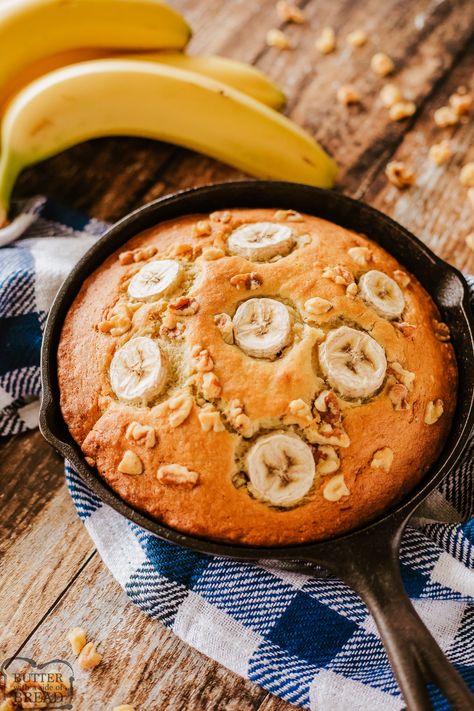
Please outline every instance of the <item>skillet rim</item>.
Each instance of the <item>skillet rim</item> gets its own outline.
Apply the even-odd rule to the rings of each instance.
[[[183,533],[162,524],[129,505],[116,494],[85,461],[81,451],[68,431],[60,410],[56,374],[56,348],[65,316],[86,277],[115,250],[132,236],[170,217],[159,217],[168,208],[177,208],[181,216],[198,211],[185,208],[196,199],[217,199],[222,204],[212,210],[241,206],[251,201],[253,206],[280,207],[285,200],[290,204],[295,201],[295,190],[301,199],[315,197],[322,203],[325,197],[339,207],[354,211],[359,219],[368,218],[380,223],[401,240],[401,245],[423,260],[428,268],[436,267],[440,274],[456,282],[461,288],[456,303],[450,305],[451,312],[461,318],[467,333],[462,337],[463,345],[462,359],[457,357],[459,369],[467,378],[469,365],[474,372],[474,322],[470,310],[468,285],[460,272],[437,256],[420,240],[394,220],[369,205],[337,192],[283,181],[263,181],[246,180],[206,185],[181,191],[158,199],[130,213],[109,228],[75,265],[57,293],[49,313],[44,332],[41,353],[42,396],[39,422],[40,430],[47,441],[74,466],[79,476],[95,495],[133,523],[164,540],[204,553],[251,560],[264,558],[292,560],[321,555],[336,543],[347,543],[381,528],[402,528],[405,522],[428,495],[456,465],[466,445],[474,423],[474,379],[472,375],[468,394],[459,390],[456,411],[453,421],[454,441],[450,449],[446,446],[420,483],[392,508],[362,527],[328,539],[283,546],[256,546],[215,541]],[[314,212],[301,208],[305,212],[321,216],[319,205]],[[459,410],[462,405],[464,412],[464,422],[459,422]],[[276,198],[269,198],[268,191],[279,193]],[[442,309],[437,298],[427,289],[434,301]],[[138,224],[131,234],[126,231]]]

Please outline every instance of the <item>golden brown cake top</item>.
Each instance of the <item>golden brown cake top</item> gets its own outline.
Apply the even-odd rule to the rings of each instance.
[[[455,404],[456,366],[448,332],[427,292],[391,256],[365,236],[320,219],[287,210],[236,210],[187,217],[164,223],[134,238],[87,279],[64,321],[58,360],[62,412],[74,438],[80,443],[88,461],[124,500],[173,528],[213,539],[274,546],[320,539],[352,529],[376,516],[414,486],[437,456],[449,430]]]

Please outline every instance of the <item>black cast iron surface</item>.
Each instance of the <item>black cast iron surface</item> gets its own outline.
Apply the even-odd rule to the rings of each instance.
[[[406,596],[401,579],[398,558],[400,538],[407,521],[419,505],[453,468],[467,443],[474,421],[474,330],[469,308],[468,286],[459,272],[441,260],[413,235],[388,217],[366,205],[335,192],[289,183],[265,181],[242,181],[198,188],[160,199],[135,211],[108,230],[77,264],[57,294],[45,328],[41,363],[43,392],[39,427],[45,437],[74,467],[93,492],[128,519],[165,540],[206,553],[248,560],[295,561],[294,566],[308,572],[308,563],[322,565],[346,581],[362,596],[373,614],[409,710],[419,711],[432,708],[426,683],[432,683],[441,689],[455,709],[473,711],[474,700],[459,676],[443,655]],[[457,406],[450,435],[439,458],[420,484],[395,508],[364,528],[327,541],[286,547],[255,547],[214,542],[180,533],[163,525],[128,505],[88,466],[80,449],[70,435],[60,412],[56,354],[64,318],[83,282],[109,255],[138,233],[163,221],[195,213],[204,213],[236,207],[264,207],[296,210],[327,219],[349,229],[364,233],[392,254],[417,277],[439,307],[443,318],[450,327],[459,370],[459,389]]]

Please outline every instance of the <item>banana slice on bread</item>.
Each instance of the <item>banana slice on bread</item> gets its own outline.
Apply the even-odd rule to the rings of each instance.
[[[247,466],[251,487],[256,496],[263,499],[276,506],[289,506],[301,500],[310,490],[314,480],[316,469],[313,453],[310,447],[299,437],[279,432],[260,437],[254,444],[247,455]]]
[[[400,317],[405,307],[405,298],[398,284],[390,277],[381,271],[375,270],[370,270],[363,275],[359,281],[359,293],[362,299],[368,304],[373,307],[377,314],[389,320],[396,319]]]
[[[147,263],[131,280],[128,289],[128,294],[131,298],[144,301],[157,299],[173,290],[181,281],[183,274],[183,270],[179,262],[173,260],[165,259],[163,260],[158,260]]]
[[[291,321],[289,312],[285,305],[278,301],[270,298],[252,298],[240,304],[233,318],[234,332],[234,338],[237,345],[247,354],[256,358],[264,358],[273,359],[291,342]]]
[[[118,398],[127,403],[147,404],[161,392],[167,380],[167,366],[159,346],[153,339],[144,336],[131,339],[115,352],[111,362],[109,371],[111,386]]]
[[[373,395],[381,386],[384,380],[387,366],[386,356],[382,347],[370,336],[366,333],[347,326],[342,326],[330,332],[326,339],[319,347],[319,358],[321,367],[330,385],[344,397],[353,398],[367,398]]]
[[[282,225],[270,222],[259,222],[251,224],[243,225],[233,231],[228,240],[228,248],[230,252],[254,261],[264,261],[269,260],[277,256],[284,256],[288,254],[294,246],[295,242],[292,229],[286,225]]]

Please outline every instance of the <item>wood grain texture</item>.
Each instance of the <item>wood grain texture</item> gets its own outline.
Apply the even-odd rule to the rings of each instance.
[[[474,157],[473,116],[453,129],[441,130],[433,122],[433,110],[443,104],[459,84],[473,87],[474,51],[473,41],[474,4],[468,0],[312,0],[301,3],[309,20],[301,27],[279,23],[274,0],[204,0],[175,0],[170,3],[183,13],[195,30],[191,52],[218,53],[255,64],[283,86],[288,95],[287,113],[312,133],[334,155],[342,170],[337,188],[369,202],[407,226],[438,253],[461,269],[474,271],[474,253],[465,245],[465,235],[474,229],[474,211],[458,178],[461,165]],[[89,676],[78,674],[76,708],[91,711],[109,709],[120,703],[133,703],[141,711],[213,711],[217,709],[275,711],[293,708],[192,650],[130,603],[99,559],[70,502],[63,479],[63,464],[36,433],[0,442],[1,471],[0,584],[0,654],[7,657],[20,651],[44,659],[57,655],[73,659],[64,635],[72,625],[83,624],[104,654],[104,664]],[[16,196],[44,193],[94,216],[112,221],[156,197],[185,187],[241,178],[245,176],[213,160],[182,149],[138,138],[116,138],[87,142],[26,171],[17,185]],[[419,108],[411,119],[393,124],[377,96],[384,81],[372,74],[369,67],[371,55],[382,48],[396,60],[397,71],[392,79]],[[383,169],[392,158],[403,160],[417,171],[417,184],[403,193],[387,182]],[[312,45],[319,29],[331,24],[338,34],[338,52],[321,57]],[[430,145],[446,137],[452,141],[455,156],[439,169],[426,158]],[[272,27],[282,27],[295,46],[284,53],[265,45],[265,34]],[[362,95],[362,105],[345,108],[336,103],[337,88],[344,83],[354,84]],[[348,31],[364,28],[370,39],[365,47],[352,51],[344,41]]]

